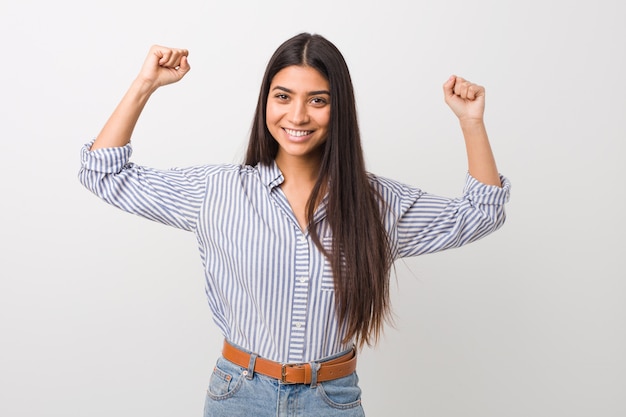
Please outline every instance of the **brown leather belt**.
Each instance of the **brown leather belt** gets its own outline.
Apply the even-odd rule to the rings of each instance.
[[[296,364],[283,364],[258,357],[255,361],[254,371],[281,381],[286,384],[310,384],[312,375],[311,366],[309,363]],[[317,373],[317,381],[322,382],[336,379],[350,375],[356,370],[356,353],[354,349],[348,353],[337,358],[322,362],[319,362],[320,367]],[[241,350],[225,341],[222,353],[223,357],[233,363],[244,368],[249,368],[251,354]]]

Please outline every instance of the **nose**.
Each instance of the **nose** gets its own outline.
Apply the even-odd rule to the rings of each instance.
[[[301,124],[308,123],[309,119],[307,108],[305,103],[298,101],[294,101],[290,107],[289,116],[289,121],[295,125],[299,125]]]

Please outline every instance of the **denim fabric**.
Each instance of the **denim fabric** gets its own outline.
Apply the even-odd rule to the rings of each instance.
[[[220,357],[211,376],[205,402],[204,417],[232,417],[241,416],[270,417],[299,417],[303,416],[344,417],[365,417],[361,402],[361,391],[358,385],[358,377],[356,373],[335,380],[314,384],[283,384],[278,380],[257,373],[253,373]]]

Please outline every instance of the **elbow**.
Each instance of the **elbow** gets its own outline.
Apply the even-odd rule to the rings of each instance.
[[[78,175],[78,179],[81,185],[93,192],[94,190],[94,185],[93,172],[87,169],[83,166],[79,169]]]
[[[98,196],[102,196],[104,193],[104,179],[105,175],[96,172],[88,169],[82,166],[78,173],[78,179],[80,183],[87,189]]]
[[[87,187],[88,181],[87,182],[88,175],[84,166],[81,166],[80,170],[78,172],[78,180],[82,186],[89,188]]]
[[[490,233],[495,231],[499,229],[503,226],[505,222],[507,217],[505,212],[504,207],[500,207],[497,211],[488,215],[485,229]]]
[[[501,215],[497,217],[497,218],[494,223],[494,231],[500,229],[504,224],[506,221],[506,217],[507,219],[505,212],[503,211]]]
[[[466,240],[469,242],[478,240],[496,231],[502,227],[506,220],[506,215],[503,207],[496,208],[498,209],[482,211],[482,215],[476,219],[475,227],[472,227],[473,231],[470,238]]]

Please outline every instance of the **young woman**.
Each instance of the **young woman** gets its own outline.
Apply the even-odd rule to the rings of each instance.
[[[161,86],[179,81],[190,69],[187,50],[152,46],[140,73],[96,139],[83,148],[80,181],[105,201],[129,212],[196,233],[203,262],[209,306],[226,342],[210,380],[205,407],[205,416],[280,416],[363,416],[356,372],[356,351],[364,345],[376,343],[389,312],[389,276],[392,263],[399,258],[430,253],[467,244],[492,232],[503,224],[510,183],[498,173],[483,121],[484,88],[452,75],[443,86],[445,100],[459,119],[466,145],[469,166],[464,195],[458,199],[441,198],[365,171],[352,84],[346,63],[338,49],[322,36],[302,33],[282,43],[269,61],[262,83],[244,164],[200,166],[162,171],[129,163],[131,133],[149,97]]]

